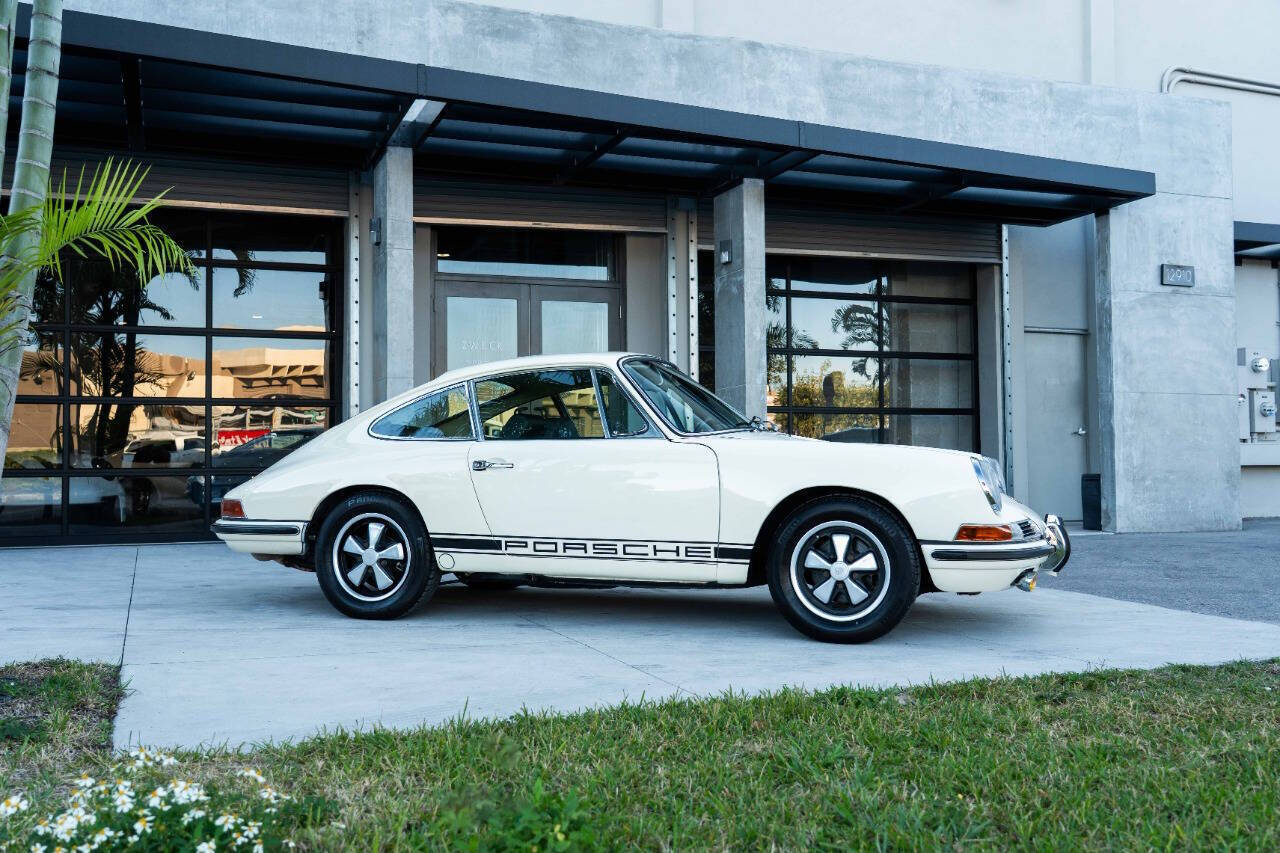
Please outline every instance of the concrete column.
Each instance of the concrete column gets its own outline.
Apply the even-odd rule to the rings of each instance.
[[[1231,198],[1160,193],[1097,217],[1094,311],[1100,451],[1097,465],[1102,479],[1104,528],[1121,532],[1238,529],[1240,480],[1235,381],[1235,294]],[[1195,266],[1194,287],[1162,286],[1159,269],[1162,262]]]
[[[720,194],[714,199],[715,267],[715,381],[717,394],[749,416],[766,416],[765,226],[765,205],[763,180],[746,178],[741,184]]]
[[[373,169],[373,207],[369,230],[374,234],[372,250],[372,313],[370,326],[365,329],[365,339],[372,342],[373,402],[380,402],[414,386],[414,234],[413,211],[413,151],[406,147],[389,147]]]

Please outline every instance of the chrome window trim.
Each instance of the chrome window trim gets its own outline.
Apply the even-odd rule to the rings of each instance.
[[[420,395],[372,421],[366,429],[368,436],[374,439],[386,441],[415,442],[440,442],[475,441],[478,433],[473,395],[468,382],[461,382],[444,387],[431,390]],[[427,398],[459,389],[467,401],[470,415],[471,436],[466,437],[446,436],[435,437],[413,436],[389,436],[374,432],[374,427],[383,420]]]

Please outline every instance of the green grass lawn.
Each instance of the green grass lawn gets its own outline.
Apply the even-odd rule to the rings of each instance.
[[[838,849],[899,847],[1048,848],[1071,847],[1280,849],[1280,661],[979,681],[887,691],[846,689],[636,705],[569,716],[525,715],[497,722],[458,722],[441,728],[322,737],[245,756],[218,752],[181,756],[183,773],[216,782],[250,763],[283,789],[325,804],[292,833],[304,847],[530,849],[589,847]],[[101,712],[119,696],[112,668],[55,662],[31,665],[51,688],[18,680],[22,694],[46,696],[52,709],[27,735],[20,728],[40,716],[27,699],[27,721],[0,738],[0,794],[24,785],[39,811],[57,776],[109,762]],[[0,668],[0,685],[25,668]]]

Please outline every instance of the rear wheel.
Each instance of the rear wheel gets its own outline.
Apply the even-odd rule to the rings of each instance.
[[[780,528],[767,564],[770,593],[785,618],[802,633],[821,641],[851,643],[869,641],[885,634],[901,621],[914,600],[919,585],[920,561],[912,535],[896,517],[872,502],[850,497],[817,498],[793,511]]]
[[[333,606],[348,616],[369,619],[393,619],[405,614],[421,601],[433,595],[439,584],[440,572],[435,564],[425,527],[416,514],[400,501],[383,494],[365,493],[347,498],[331,511],[322,524],[316,543],[316,572],[322,591]]]

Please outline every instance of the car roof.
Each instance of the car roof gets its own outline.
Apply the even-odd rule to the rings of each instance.
[[[472,379],[527,370],[573,367],[595,367],[616,368],[619,360],[630,357],[659,358],[650,354],[633,352],[615,351],[610,352],[574,353],[530,356],[494,361],[449,371],[435,378],[377,404],[344,423],[355,423],[378,417],[414,399]]]
[[[490,362],[453,370],[440,375],[428,384],[432,387],[440,387],[486,376],[525,370],[573,366],[596,367],[614,367],[619,359],[642,354],[629,352],[577,353],[527,356]]]

